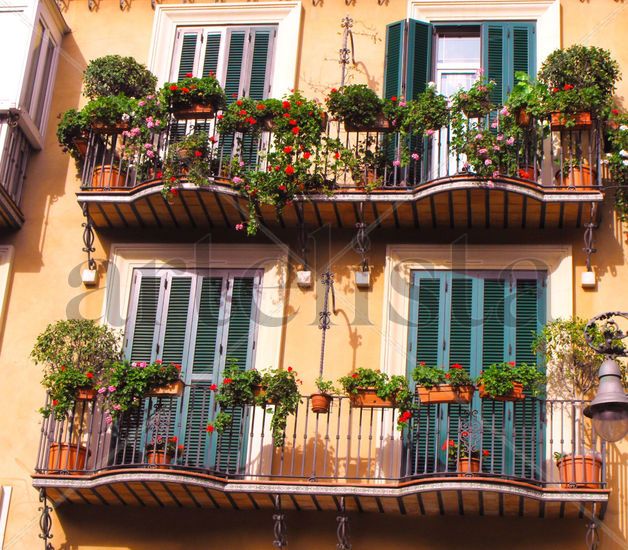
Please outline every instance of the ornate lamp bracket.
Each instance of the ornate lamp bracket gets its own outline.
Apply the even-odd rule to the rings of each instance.
[[[284,548],[288,546],[286,521],[285,520],[285,515],[282,510],[281,503],[281,495],[274,495],[274,505],[275,513],[273,514],[274,530],[274,535],[273,546],[276,548]]]
[[[611,357],[628,356],[628,351],[622,341],[627,338],[628,334],[621,329],[613,317],[621,317],[628,320],[628,312],[613,311],[603,313],[592,318],[587,324],[585,328],[585,339],[587,343],[593,350],[602,355]],[[603,338],[602,342],[594,340],[597,334],[601,334]],[[603,323],[599,328],[597,322]]]
[[[348,515],[345,506],[345,497],[340,497],[340,513],[337,517],[337,543],[336,550],[351,550],[352,546],[350,540],[350,524]]]
[[[47,497],[45,489],[41,488],[39,491],[39,501],[43,504],[39,508],[41,514],[39,523],[41,532],[39,536],[44,542],[44,550],[54,550],[53,545],[48,541],[54,537],[50,532],[52,528],[52,519],[51,515],[52,507],[48,505]]]

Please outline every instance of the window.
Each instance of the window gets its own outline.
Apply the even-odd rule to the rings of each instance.
[[[24,83],[22,97],[22,106],[30,115],[34,123],[41,132],[45,123],[45,117],[49,102],[51,90],[51,81],[56,62],[58,47],[49,29],[41,19],[35,28],[26,79]]]
[[[411,99],[424,90],[428,81],[435,80],[440,91],[448,95],[460,87],[468,87],[474,81],[477,69],[482,69],[488,79],[494,80],[497,84],[493,92],[492,101],[499,104],[504,101],[512,89],[515,72],[522,71],[534,76],[536,68],[536,49],[535,22],[484,22],[472,25],[442,24],[436,25],[412,19],[391,24],[387,26],[384,97],[404,95]]]
[[[233,410],[234,422],[229,436],[223,436],[210,450],[204,430],[213,402],[208,387],[213,383],[220,383],[226,365],[235,360],[239,368],[246,369],[253,367],[257,330],[256,314],[261,288],[261,272],[236,270],[196,270],[187,272],[168,270],[135,270],[125,340],[125,356],[132,361],[152,361],[157,359],[182,364],[181,375],[186,384],[181,410],[169,409],[166,414],[170,431],[186,444],[182,463],[187,466],[204,467],[218,451],[221,468],[232,469],[247,457],[238,455],[237,439],[246,420],[242,415],[242,410]],[[143,448],[149,433],[123,433],[115,446],[125,452],[130,447]],[[147,412],[141,409],[137,414],[143,415]]]
[[[275,26],[234,26],[230,27],[211,27],[203,29],[178,29],[170,80],[179,80],[189,73],[199,77],[214,73],[224,88],[229,102],[236,96],[246,96],[256,99],[263,99],[269,96],[271,91],[274,46],[277,30]]]
[[[531,349],[533,336],[545,323],[545,272],[514,271],[504,272],[481,271],[473,272],[438,271],[414,271],[411,277],[407,371],[409,376],[419,362],[448,369],[457,362],[475,379],[487,365],[504,361],[536,363],[538,359]],[[429,405],[420,407],[411,435],[408,471],[411,475],[447,470],[446,451],[442,451],[442,442],[448,439],[458,440],[461,424],[473,415],[481,422],[481,447],[489,451],[491,457],[483,463],[484,471],[530,478],[533,468],[538,467],[543,459],[542,431],[539,427],[541,413],[534,400],[506,403],[480,399],[476,393],[470,405]]]

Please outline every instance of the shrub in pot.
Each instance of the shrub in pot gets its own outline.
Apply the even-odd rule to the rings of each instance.
[[[112,133],[121,132],[129,128],[132,118],[132,113],[137,109],[137,102],[138,101],[121,94],[113,96],[100,97],[90,101],[84,108],[82,112],[86,120],[95,132]]]
[[[175,189],[183,180],[188,181],[198,186],[206,185],[211,172],[210,160],[211,146],[216,140],[214,136],[210,138],[206,132],[198,131],[187,135],[180,140],[171,144],[168,150],[163,166],[162,177],[163,181],[162,194],[168,200]]]
[[[150,439],[145,448],[145,460],[148,464],[159,465],[165,465],[170,464],[175,456],[181,457],[185,449],[183,444],[179,444],[177,436],[166,437],[162,435],[156,435]]]
[[[451,101],[451,112],[457,117],[461,112],[469,118],[479,118],[487,115],[493,107],[491,100],[491,93],[495,85],[494,81],[487,82],[480,78],[474,82],[468,90],[461,89],[452,96]]]
[[[51,415],[58,420],[64,420],[77,399],[77,394],[82,390],[92,390],[101,382],[107,364],[120,358],[120,336],[116,331],[90,320],[71,319],[58,321],[51,324],[38,336],[31,355],[36,364],[41,364],[44,368],[43,386],[48,390],[50,397],[50,404],[39,411],[46,417]],[[85,396],[90,397],[89,392]]]
[[[529,365],[525,363],[517,364],[513,362],[502,362],[492,364],[484,369],[476,381],[480,392],[480,397],[503,401],[513,401],[525,399],[524,390],[528,390],[532,396],[538,396],[542,391],[546,379],[545,374],[534,365]]]
[[[319,414],[324,414],[330,411],[329,410],[332,402],[332,397],[337,391],[334,385],[333,381],[325,380],[321,377],[316,379],[315,384],[318,391],[316,393],[312,394],[310,399],[311,403],[312,412]]]
[[[84,95],[91,99],[102,97],[115,96],[122,94],[128,97],[139,98],[153,93],[158,79],[142,64],[138,63],[134,58],[115,55],[108,55],[90,61],[83,75],[84,89]]]
[[[456,463],[456,469],[461,475],[468,476],[474,473],[479,473],[481,470],[481,462],[480,457],[486,458],[490,457],[490,451],[486,449],[481,450],[471,440],[472,436],[467,432],[463,431],[460,435],[458,444],[454,439],[449,439],[444,442],[441,447],[441,451],[446,451],[448,460]]]
[[[564,454],[557,452],[554,453],[554,460],[559,471],[559,475],[561,482],[563,488],[587,488],[598,489],[602,488],[601,482],[602,462],[602,458],[600,454],[592,451],[588,451],[583,454]]]
[[[185,78],[178,82],[167,82],[162,89],[163,98],[177,118],[186,118],[209,117],[216,111],[224,106],[226,102],[225,93],[217,79],[212,75],[201,78],[197,78],[188,73]]]
[[[526,72],[520,71],[515,72],[515,83],[511,92],[506,102],[506,105],[515,118],[518,125],[522,127],[530,127],[534,119],[540,120],[547,114],[546,103],[549,95],[549,91],[546,85],[538,81],[534,82]]]
[[[425,90],[414,99],[407,103],[407,109],[401,125],[402,134],[407,136],[430,137],[436,133],[443,127],[447,126],[449,122],[449,111],[446,98],[437,91],[434,83],[430,82]]]
[[[383,115],[383,102],[372,89],[365,85],[359,84],[352,84],[339,89],[333,88],[330,92],[326,101],[327,108],[332,117],[344,122],[347,131],[357,131],[380,130],[388,129],[389,125]]]
[[[87,138],[89,127],[84,112],[73,109],[69,109],[60,116],[60,120],[57,126],[56,136],[59,144],[63,151],[70,154],[76,161],[80,161],[85,155],[87,150]]]
[[[475,389],[472,380],[467,372],[460,364],[456,363],[452,364],[447,372],[436,367],[427,366],[424,362],[420,362],[418,366],[413,371],[412,375],[417,387],[417,392],[421,404],[440,403],[470,403]]]

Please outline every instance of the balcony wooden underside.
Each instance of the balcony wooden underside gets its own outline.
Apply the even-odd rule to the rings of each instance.
[[[255,480],[228,480],[195,472],[159,469],[129,470],[114,470],[91,476],[33,475],[33,486],[45,489],[48,496],[57,506],[65,502],[80,504],[161,507],[173,506],[241,510],[269,509],[274,507],[274,496],[280,495],[283,510],[340,511],[341,496],[345,498],[346,509],[351,512],[372,512],[427,516],[450,515],[493,516],[519,516],[549,518],[589,518],[593,516],[603,519],[610,491],[601,489],[548,489],[521,482],[482,477],[445,477],[424,479],[398,483],[374,483],[368,484]]]
[[[415,189],[381,189],[369,193],[359,190],[336,190],[332,195],[314,194],[298,198],[279,215],[272,206],[262,206],[258,211],[260,222],[270,228],[293,228],[303,221],[309,228],[326,226],[354,229],[356,223],[362,221],[382,229],[477,228],[500,229],[565,229],[582,227],[589,219],[592,205],[603,201],[604,195],[600,188],[572,188],[542,187],[531,182],[513,179],[496,180],[492,186],[468,176],[456,176],[432,181]],[[233,229],[235,225],[247,220],[248,204],[230,185],[216,182],[200,188],[190,184],[183,184],[173,204],[169,204],[161,195],[162,182],[152,182],[129,189],[96,189],[78,193],[78,203],[86,204],[96,229],[140,228]]]
[[[19,229],[21,228],[24,222],[24,216],[19,207],[15,203],[14,201],[4,188],[5,187],[0,186],[0,230],[8,231]]]

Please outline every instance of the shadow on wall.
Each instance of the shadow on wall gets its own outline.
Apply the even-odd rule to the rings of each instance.
[[[609,548],[628,548],[628,541],[625,537],[628,532],[628,505],[626,501],[626,494],[628,490],[628,441],[625,439],[619,442],[607,444],[607,477],[611,492],[609,505],[604,525],[601,531],[601,536],[611,540],[616,546],[609,544]]]

